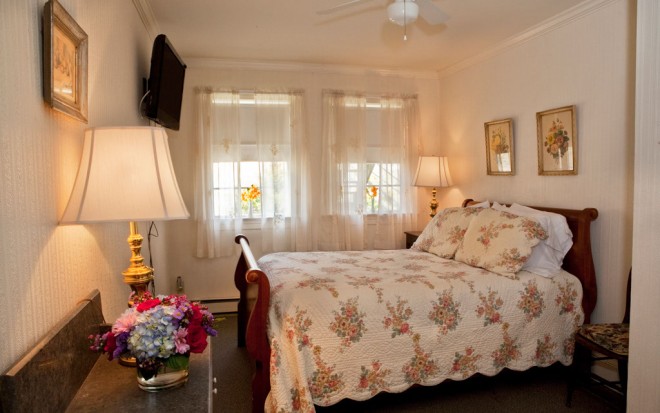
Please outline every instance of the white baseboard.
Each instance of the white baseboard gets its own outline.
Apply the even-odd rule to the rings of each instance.
[[[237,312],[238,299],[224,299],[218,300],[211,299],[207,300],[199,300],[200,303],[207,307],[210,312],[214,314],[223,313],[233,313]]]

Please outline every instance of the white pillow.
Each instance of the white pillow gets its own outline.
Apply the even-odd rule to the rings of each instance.
[[[522,269],[548,278],[552,278],[560,272],[564,257],[573,244],[572,239],[572,233],[569,228],[565,217],[559,214],[538,210],[517,204],[514,204],[509,208],[499,205],[502,209],[496,208],[517,215],[532,218],[539,222],[548,235],[547,239],[542,241],[534,247],[531,255],[525,264]]]
[[[499,204],[498,202],[493,202],[492,206],[490,207],[493,209],[504,212],[509,212],[509,208],[507,206]]]
[[[475,204],[469,205],[466,207],[473,208],[489,208],[490,206],[490,202],[488,200]]]
[[[541,215],[549,218],[550,222],[550,227],[547,229],[549,233],[549,237],[546,241],[546,244],[565,255],[569,251],[573,244],[572,239],[573,235],[564,216],[556,213],[538,210],[515,203],[511,205],[509,212],[517,211],[520,215],[525,214],[525,216],[536,215]]]

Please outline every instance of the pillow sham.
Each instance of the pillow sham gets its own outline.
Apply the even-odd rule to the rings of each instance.
[[[474,208],[468,208],[457,207],[453,208],[446,208],[435,216],[425,228],[411,248],[432,253],[441,257],[450,259],[453,258],[471,221],[483,208],[478,207]]]
[[[516,273],[520,271],[532,252],[532,248],[542,240],[547,238],[547,234],[540,224],[535,220],[492,209],[483,209],[470,223],[464,235],[463,240],[455,254],[455,260],[460,261],[472,266],[480,267],[512,279],[517,279]]]

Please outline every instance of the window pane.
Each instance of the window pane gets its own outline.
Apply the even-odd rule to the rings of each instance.
[[[400,164],[394,164],[367,163],[362,165],[355,163],[351,163],[349,168],[345,190],[346,195],[349,200],[349,207],[351,211],[355,211],[359,202],[364,202],[364,213],[370,214],[399,212],[401,208],[401,189]],[[360,170],[362,170],[366,180],[363,184],[358,181],[361,175]],[[360,192],[358,195],[358,188],[365,188]],[[363,197],[360,201],[358,197]]]
[[[224,218],[233,218],[237,215],[246,218],[276,217],[281,218],[289,217],[291,213],[289,175],[288,162],[249,162],[232,163],[228,162],[214,164],[214,212],[216,216]],[[235,198],[240,200],[240,211],[235,213]],[[234,177],[240,176],[240,185],[234,186]]]

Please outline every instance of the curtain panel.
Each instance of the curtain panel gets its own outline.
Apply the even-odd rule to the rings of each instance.
[[[363,94],[332,91],[323,91],[323,127],[321,212],[318,249],[329,250],[395,249],[405,247],[404,231],[417,226],[416,204],[412,190],[412,176],[417,158],[419,118],[417,96],[385,96],[369,97]]]
[[[307,179],[308,154],[303,113],[303,93],[298,91],[290,92],[215,90],[208,88],[197,88],[196,93],[197,150],[195,182],[195,204],[194,215],[197,226],[196,256],[211,258],[234,255],[237,250],[233,237],[245,230],[258,229],[262,252],[285,251],[306,251],[311,249],[311,243],[308,207],[311,203]],[[248,192],[252,184],[255,193]]]

